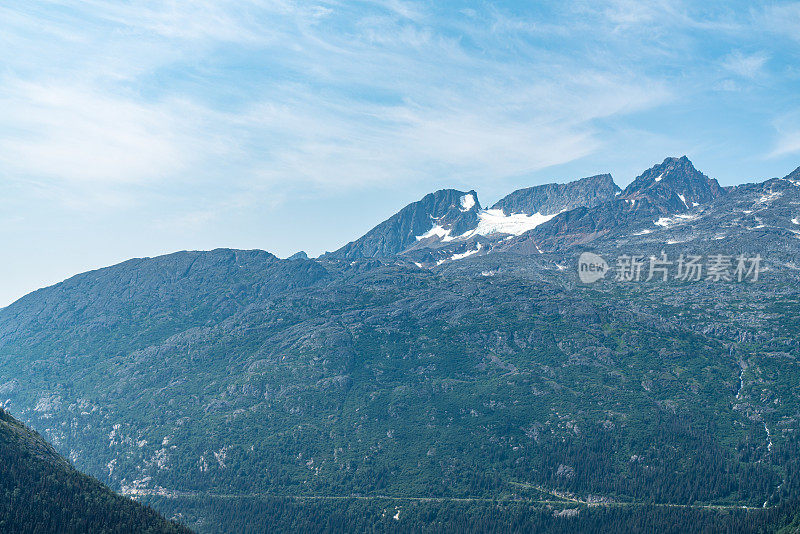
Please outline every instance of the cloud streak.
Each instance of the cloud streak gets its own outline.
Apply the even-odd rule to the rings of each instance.
[[[656,80],[586,66],[527,41],[519,26],[461,20],[441,26],[428,22],[436,16],[420,4],[395,1],[373,2],[369,5],[328,3],[304,7],[289,1],[122,3],[88,0],[78,5],[56,2],[57,10],[41,21],[46,5],[34,2],[24,11],[5,10],[11,25],[9,41],[19,56],[7,63],[0,118],[6,134],[0,134],[0,160],[18,177],[99,189],[123,184],[180,181],[192,174],[213,181],[213,171],[246,188],[262,180],[276,187],[351,187],[456,176],[491,179],[528,172],[583,157],[604,145],[593,121],[654,106],[669,98],[669,91]],[[33,27],[39,24],[50,37],[42,48],[41,70],[27,71],[24,65]],[[510,35],[516,39],[514,51],[497,49]],[[470,24],[470,35],[460,30]]]

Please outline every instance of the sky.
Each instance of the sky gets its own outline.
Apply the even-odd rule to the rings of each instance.
[[[265,249],[283,258],[301,249],[314,256],[349,242],[409,203],[439,188],[475,189],[483,206],[518,188],[610,172],[621,187],[664,157],[687,154],[699,170],[727,185],[786,175],[800,164],[800,2],[736,2],[659,0],[483,2],[381,0],[367,1],[213,0],[177,1],[27,0],[0,4],[0,243],[0,306],[77,273],[137,257],[222,247]]]

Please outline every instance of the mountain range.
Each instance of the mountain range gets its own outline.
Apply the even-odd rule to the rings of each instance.
[[[491,254],[493,250],[503,251],[542,252],[596,241],[619,229],[624,231],[643,222],[656,223],[659,219],[686,213],[723,197],[728,192],[715,181],[697,171],[686,156],[679,158],[669,158],[641,174],[624,190],[619,189],[609,174],[593,176],[565,184],[550,184],[518,190],[501,199],[491,209],[482,209],[474,191],[441,190],[428,195],[419,202],[411,204],[357,240],[323,257],[330,258],[358,258],[406,255],[440,263],[455,255],[455,259],[461,259],[463,254]]]
[[[346,246],[311,260],[303,252],[282,260],[267,252],[222,249],[137,259],[83,274],[32,293],[0,311],[0,402],[41,434],[80,469],[200,531],[306,530],[324,517],[332,530],[421,531],[433,524],[449,530],[484,530],[512,523],[543,531],[646,529],[671,532],[717,528],[753,532],[790,523],[800,490],[800,260],[800,168],[786,176],[727,188],[698,171],[685,156],[654,165],[621,190],[608,174],[518,190],[485,209],[474,191],[440,190],[412,203]],[[686,279],[616,280],[612,272],[591,285],[578,279],[579,257],[586,251],[603,258],[613,268],[620,257],[671,258],[673,271],[681,256],[715,257],[760,259],[760,276]]]

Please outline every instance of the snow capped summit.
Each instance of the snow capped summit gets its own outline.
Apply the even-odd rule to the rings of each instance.
[[[440,190],[410,204],[357,240],[328,255],[348,259],[394,256],[400,254],[429,265],[458,258],[509,250],[537,253],[619,236],[643,236],[688,226],[707,210],[707,206],[729,194],[715,180],[698,171],[686,156],[669,158],[645,171],[621,192],[608,173],[561,184],[553,183],[516,190],[488,208],[481,207],[476,191]],[[800,184],[800,168],[763,191],[761,205],[771,202],[770,194],[779,195],[782,188],[795,189],[794,185]],[[784,220],[791,220],[797,214],[793,213]]]
[[[384,257],[398,254],[420,243],[424,245],[444,240],[451,236],[459,236],[477,226],[480,205],[475,191],[465,192],[446,188],[427,195],[417,202],[413,202],[357,240],[328,255],[330,257],[354,258]]]
[[[474,193],[470,193],[460,198],[461,211],[464,212],[471,210],[475,206],[477,202]]]
[[[616,197],[620,192],[610,175],[604,174],[585,178],[564,184],[553,183],[517,190],[502,199],[489,209],[483,209],[474,190],[465,192],[452,189],[436,191],[409,205],[359,238],[327,256],[353,259],[390,256],[416,250],[450,247],[452,256],[465,253],[460,249],[466,241],[483,240],[482,248],[471,248],[469,255],[490,250],[492,244],[531,231],[564,211],[583,206],[595,206]]]

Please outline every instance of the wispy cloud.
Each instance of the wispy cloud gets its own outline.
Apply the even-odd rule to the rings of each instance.
[[[722,64],[725,69],[743,78],[755,78],[763,73],[763,68],[769,59],[767,54],[763,52],[759,52],[751,54],[746,54],[737,50],[725,57]]]
[[[768,32],[772,34],[778,34],[793,40],[800,40],[800,36],[797,30],[800,25],[800,2],[777,2],[775,3],[770,3],[760,9],[755,9],[755,21],[761,31]]]
[[[800,127],[797,126],[800,122],[800,110],[786,114],[773,121],[773,125],[777,136],[773,149],[768,155],[769,158],[775,158],[787,155],[800,153]]]
[[[25,11],[11,11],[9,41],[20,56],[7,62],[1,114],[0,158],[16,177],[105,187],[121,183],[149,184],[209,176],[212,169],[224,176],[224,185],[247,187],[266,182],[274,187],[347,187],[455,176],[489,179],[528,172],[583,157],[605,144],[593,125],[596,119],[638,111],[661,103],[670,96],[666,86],[645,76],[583,64],[519,38],[512,53],[502,51],[502,39],[526,29],[506,16],[504,24],[471,21],[471,46],[458,37],[463,20],[450,29],[428,23],[432,15],[420,4],[396,1],[372,2],[372,9],[337,3],[302,6],[289,1],[116,3],[87,0],[78,6],[64,2],[42,22],[45,6],[34,3]],[[27,72],[24,63],[34,25],[41,24],[50,38],[41,51],[48,67]]]
[[[0,163],[14,175],[67,182],[131,182],[155,180],[182,172],[191,166],[192,152],[186,146],[191,114],[181,102],[170,105],[147,105],[133,99],[97,91],[97,87],[67,86],[57,82],[47,84],[5,79],[0,97],[0,120],[5,126],[5,133],[0,139]]]

